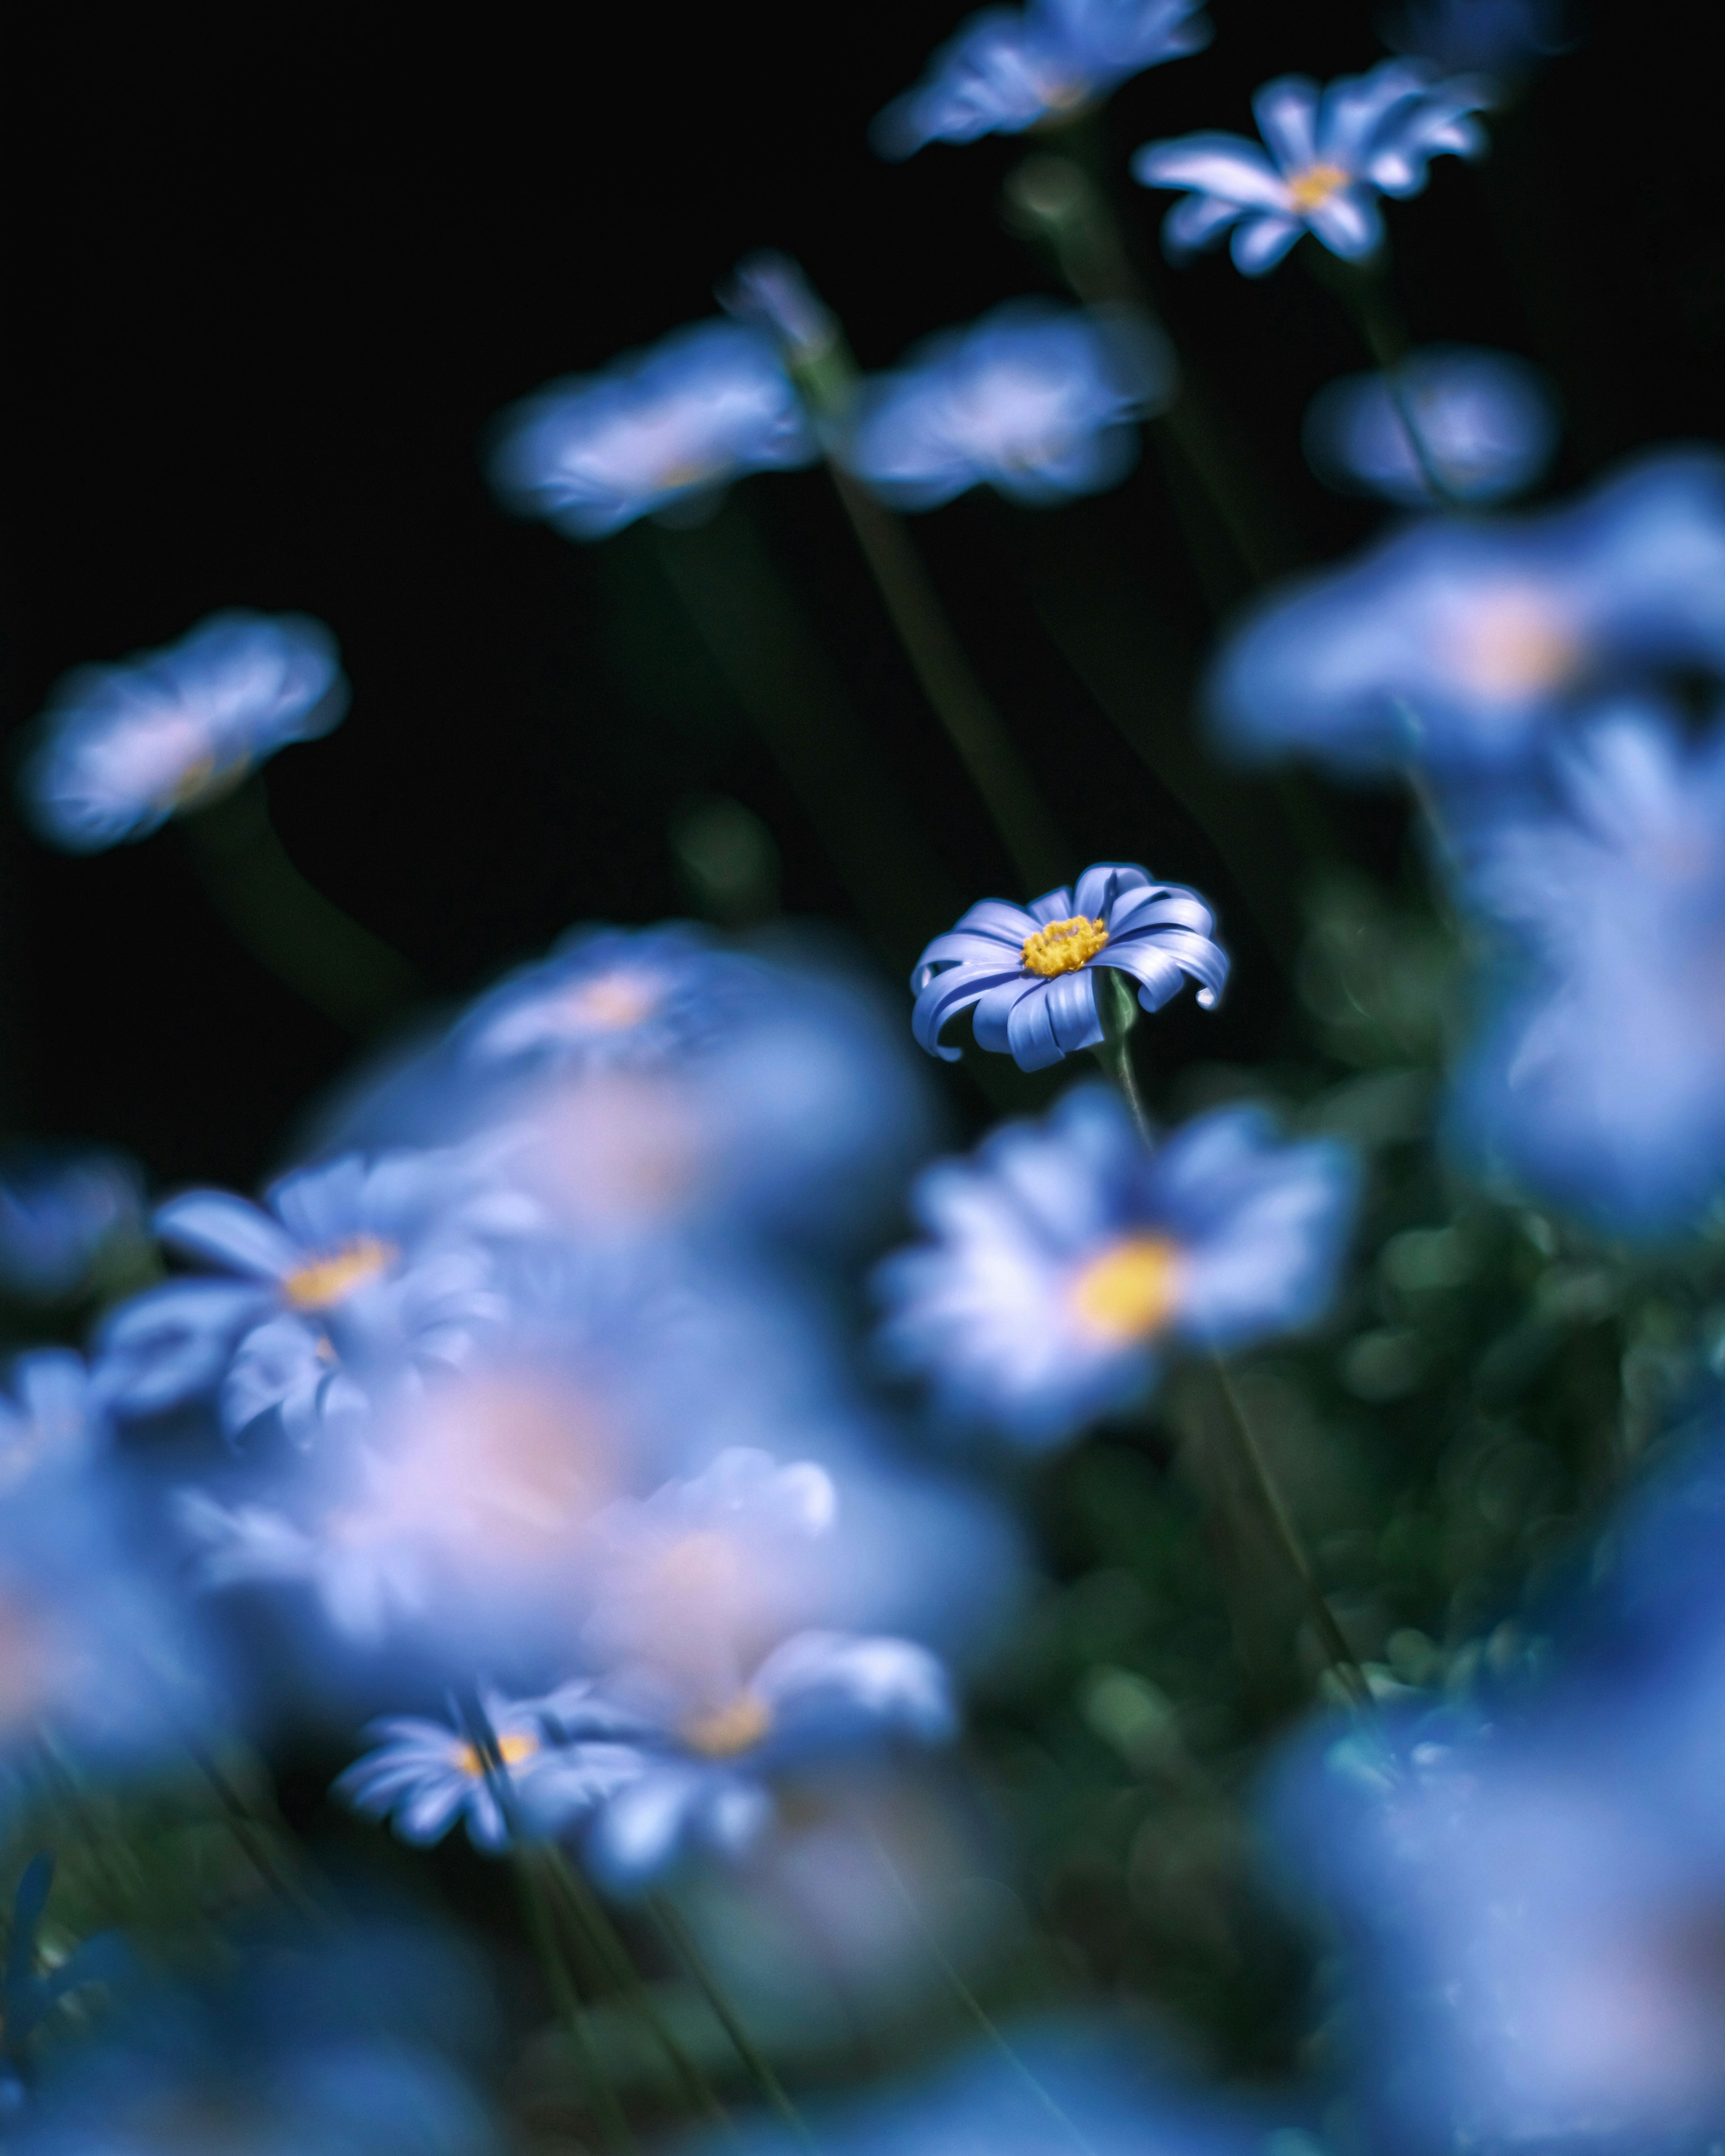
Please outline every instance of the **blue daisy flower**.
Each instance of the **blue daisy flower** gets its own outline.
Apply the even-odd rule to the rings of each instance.
[[[477,1335],[509,1316],[499,1250],[536,1230],[540,1216],[501,1174],[500,1142],[485,1138],[464,1147],[345,1158],[290,1174],[268,1191],[263,1208],[221,1191],[192,1191],[157,1209],[157,1231],[176,1248],[224,1267],[227,1277],[179,1279],[133,1299],[107,1317],[98,1336],[98,1383],[116,1412],[131,1417],[155,1414],[217,1390],[223,1427],[233,1435],[277,1409],[290,1435],[305,1445],[326,1423],[369,1414],[373,1378],[387,1383],[408,1368],[460,1363]]]
[[[1043,1122],[1009,1123],[987,1138],[973,1161],[938,1163],[918,1182],[912,1204],[932,1241],[894,1255],[876,1276],[886,1314],[880,1344],[890,1366],[929,1378],[941,1411],[957,1422],[995,1429],[1025,1448],[1050,1447],[1103,1414],[1132,1407],[1151,1391],[1171,1345],[1228,1352],[1315,1322],[1333,1297],[1355,1206],[1359,1174],[1353,1154],[1333,1141],[1280,1143],[1260,1110],[1217,1110],[1183,1126],[1150,1153],[1113,1092],[1089,1086],[1066,1095]]]
[[[63,681],[39,725],[42,740],[20,775],[23,804],[38,831],[53,844],[74,852],[94,852],[148,836],[176,813],[219,795],[287,742],[323,735],[344,716],[349,696],[333,639],[321,624],[305,617],[233,611],[211,616],[175,644],[119,665],[80,670]]]
[[[1123,478],[1137,458],[1136,421],[1165,405],[1175,384],[1172,352],[1153,324],[1124,310],[1081,312],[1024,300],[999,307],[969,329],[932,338],[914,350],[901,369],[865,382],[849,418],[840,453],[846,465],[882,499],[900,508],[926,511],[983,483],[1026,504],[1045,504],[1104,490]]]
[[[1725,716],[1691,740],[1677,712],[1642,701],[1604,708],[1553,758],[1553,793],[1457,831],[1464,903],[1498,932],[1481,1027],[1457,1071],[1450,1139],[1474,1168],[1581,1213],[1619,1234],[1660,1236],[1695,1223],[1725,1188],[1725,1034],[1714,986],[1725,928]]]
[[[1308,408],[1302,433],[1307,457],[1320,476],[1340,489],[1373,495],[1404,506],[1431,507],[1437,501],[1409,431],[1404,409],[1411,413],[1425,463],[1435,469],[1448,502],[1488,506],[1528,490],[1543,474],[1558,445],[1558,425],[1553,395],[1539,370],[1511,355],[1464,346],[1435,346],[1415,352],[1400,366],[1394,387],[1382,372],[1356,373],[1327,386]]]
[[[973,1005],[976,1043],[984,1050],[1012,1055],[1023,1070],[1043,1069],[1105,1039],[1096,1000],[1096,969],[1111,968],[1131,977],[1145,1011],[1160,1009],[1191,977],[1202,1007],[1212,1008],[1226,979],[1230,960],[1212,938],[1213,915],[1198,894],[1187,887],[1156,883],[1136,864],[1102,863],[1086,869],[1074,888],[1061,887],[1023,907],[999,900],[981,901],[924,951],[911,977],[913,1034],[920,1046],[947,1060],[956,1060],[960,1050],[941,1045],[940,1034],[948,1020]]]
[[[685,327],[644,352],[628,354],[597,375],[569,377],[536,393],[503,416],[489,471],[500,495],[520,514],[544,518],[568,537],[601,539],[649,514],[698,510],[745,472],[801,467],[817,460],[819,448],[773,337],[752,326],[723,320]]]
[[[45,1301],[70,1296],[87,1288],[94,1270],[141,1249],[146,1240],[143,1178],[135,1162],[105,1151],[32,1148],[0,1164],[0,1289]]]
[[[1188,190],[1163,223],[1164,244],[1175,258],[1211,246],[1230,230],[1232,258],[1245,275],[1260,276],[1275,266],[1307,230],[1337,256],[1355,262],[1375,254],[1384,235],[1377,197],[1409,198],[1424,191],[1432,157],[1446,153],[1476,158],[1487,146],[1485,132],[1472,116],[1491,103],[1492,87],[1484,78],[1445,78],[1422,62],[1386,60],[1364,75],[1341,77],[1324,87],[1299,74],[1277,78],[1255,92],[1252,105],[1266,146],[1227,132],[1207,131],[1145,146],[1132,158],[1132,174],[1144,187]]]
[[[582,1682],[539,1702],[541,1713],[565,1741],[524,1793],[524,1810],[547,1834],[579,1833],[583,1856],[597,1877],[614,1892],[640,1891],[697,1850],[737,1858],[757,1843],[774,1817],[773,1784],[781,1778],[907,1742],[926,1746],[947,1741],[957,1725],[949,1681],[942,1663],[924,1647],[905,1640],[808,1630],[783,1641],[734,1685],[720,1689],[664,1668],[639,1668],[602,1686]]]
[[[1044,123],[1065,121],[1141,71],[1203,48],[1214,33],[1198,0],[1033,0],[1019,12],[996,7],[974,16],[934,55],[923,81],[885,110],[874,123],[870,138],[879,155],[902,159],[936,139],[965,143],[990,133],[1018,133]]]
[[[1270,597],[1230,639],[1210,677],[1211,713],[1227,746],[1253,757],[1301,749],[1348,773],[1373,773],[1413,762],[1445,774],[1481,773],[1527,763],[1566,711],[1651,673],[1700,668],[1725,677],[1725,458],[1687,451],[1640,459],[1574,505],[1514,520],[1430,519],[1394,533],[1353,563],[1303,580]]]

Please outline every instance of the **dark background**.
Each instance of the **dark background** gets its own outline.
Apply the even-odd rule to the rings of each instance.
[[[1001,183],[1030,146],[1003,137],[882,166],[864,127],[967,10],[888,1],[850,14],[773,8],[493,13],[454,30],[262,13],[202,23],[37,9],[13,35],[15,179],[6,726],[25,725],[67,667],[166,643],[218,606],[305,609],[335,629],[355,690],[344,726],[270,767],[275,823],[305,875],[411,957],[439,996],[462,994],[583,916],[640,922],[689,909],[666,832],[690,796],[733,796],[764,819],[780,850],[786,911],[845,921],[895,968],[948,921],[932,896],[912,937],[861,921],[800,804],[666,582],[655,529],[583,549],[501,514],[484,487],[476,449],[487,420],[516,396],[711,312],[713,281],[752,246],[793,251],[842,315],[865,366],[1013,295],[1055,289],[1051,270],[1002,223]],[[1390,211],[1400,291],[1416,332],[1513,347],[1550,370],[1568,413],[1557,491],[1642,443],[1717,434],[1725,326],[1717,75],[1693,51],[1701,11],[1605,5],[1500,120],[1486,166],[1440,161],[1427,194]],[[8,812],[0,834],[0,1125],[131,1147],[160,1179],[250,1182],[275,1159],[297,1107],[350,1060],[353,1045],[239,949],[200,890],[179,832],[82,860],[39,847]],[[1076,588],[1102,592],[1117,657],[1139,653],[1171,725],[1230,585],[1189,562],[1155,458],[1107,498],[1039,516],[976,497],[916,522],[916,537],[1075,850],[1074,859],[1133,857],[1213,894],[1240,963],[1224,1013],[1170,1016],[1167,1052],[1255,1060],[1291,1023],[1282,973],[1301,892],[1243,895],[1220,851],[1104,716],[1047,621]],[[750,481],[727,516],[749,517],[909,808],[896,835],[931,894],[1011,891],[1012,875],[899,658],[819,472]],[[1249,284],[1220,256],[1175,274],[1158,264],[1153,236],[1165,202],[1122,183],[1122,201],[1177,333],[1207,377],[1228,435],[1277,503],[1286,561],[1333,556],[1373,529],[1373,511],[1323,494],[1299,460],[1298,420],[1316,388],[1361,362],[1343,318],[1296,263]],[[1291,67],[1327,77],[1383,56],[1369,5],[1289,9],[1216,0],[1214,45],[1126,85],[1107,116],[1116,172],[1139,141],[1201,126],[1247,127],[1252,86]],[[1327,801],[1323,839],[1393,871],[1400,813],[1380,798]]]

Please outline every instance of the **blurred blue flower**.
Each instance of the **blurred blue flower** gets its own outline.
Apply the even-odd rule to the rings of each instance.
[[[1425,459],[1437,473],[1450,501],[1491,506],[1528,490],[1544,472],[1557,446],[1558,427],[1553,398],[1539,371],[1511,355],[1459,346],[1434,346],[1413,352],[1399,370],[1399,398],[1384,374],[1371,372],[1343,377],[1319,393],[1307,410],[1302,434],[1307,457],[1322,478],[1343,490],[1368,493],[1405,506],[1433,506],[1436,500],[1408,433],[1402,402],[1411,410]]]
[[[1703,669],[1725,676],[1725,459],[1705,453],[1664,454],[1635,462],[1576,503],[1512,521],[1433,518],[1394,534],[1352,565],[1313,576],[1273,594],[1232,636],[1211,675],[1211,711],[1227,745],[1253,756],[1302,749],[1348,773],[1370,773],[1413,762],[1446,773],[1483,773],[1528,762],[1567,706],[1661,670]]]
[[[82,1358],[71,1349],[46,1348],[20,1353],[8,1370],[11,1394],[0,1391],[0,1495],[42,1470],[81,1469],[103,1439],[99,1415],[92,1410],[89,1376]]]
[[[1146,69],[1201,49],[1214,33],[1198,0],[1031,0],[1020,12],[994,7],[971,18],[934,56],[922,82],[889,105],[874,122],[870,136],[879,155],[894,159],[906,157],[934,140],[968,142],[989,133],[1017,133],[1045,122],[1065,121]]]
[[[1134,980],[1142,1008],[1153,1013],[1170,1000],[1189,977],[1198,983],[1198,1001],[1212,1008],[1228,975],[1229,958],[1212,939],[1213,915],[1197,893],[1184,886],[1154,883],[1142,867],[1105,862],[1086,869],[1074,888],[1061,887],[1022,907],[998,899],[980,901],[924,950],[912,974],[912,1034],[922,1047],[947,1060],[957,1060],[960,1050],[941,1045],[940,1034],[949,1019],[974,1005],[973,1029],[978,1047],[1012,1055],[1023,1070],[1043,1069],[1105,1039],[1096,1001],[1096,968],[1113,968]]]
[[[544,518],[567,536],[600,539],[649,514],[698,509],[745,472],[806,466],[820,454],[806,415],[772,337],[756,327],[733,321],[711,321],[684,328],[645,352],[625,355],[597,375],[568,377],[529,398],[503,417],[489,470],[504,501],[520,514]]]
[[[373,1928],[362,1946],[275,1947],[249,1962],[225,1955],[221,1979],[199,1992],[173,1985],[158,1973],[128,1989],[95,2038],[60,2044],[44,2055],[39,2084],[6,2146],[28,2156],[501,2156],[503,2138],[460,2062],[482,2002],[452,1956],[422,1933],[394,1941]]]
[[[1571,41],[1568,0],[1402,0],[1384,20],[1385,39],[1394,49],[1428,59],[1446,70],[1479,70],[1512,81],[1541,60],[1564,50]]]
[[[928,510],[983,483],[1021,502],[1042,505],[1104,490],[1123,478],[1137,458],[1135,421],[1163,407],[1174,388],[1175,366],[1166,341],[1153,323],[1124,308],[1078,312],[1035,300],[1001,305],[970,328],[932,338],[916,348],[901,369],[863,384],[839,450],[844,462],[881,499],[901,509]]]
[[[460,1362],[480,1332],[508,1316],[498,1250],[536,1228],[537,1211],[511,1187],[501,1168],[507,1141],[480,1140],[464,1147],[347,1157],[287,1176],[268,1191],[264,1209],[220,1191],[191,1191],[157,1209],[157,1229],[173,1246],[226,1267],[228,1277],[182,1279],[143,1294],[110,1314],[98,1333],[98,1382],[116,1412],[130,1416],[156,1414],[218,1387],[223,1425],[232,1436],[275,1409],[295,1441],[307,1444],[326,1422],[369,1414],[374,1377],[386,1383],[418,1367]]]
[[[1316,1322],[1333,1296],[1356,1202],[1359,1175],[1353,1154],[1333,1141],[1279,1143],[1261,1111],[1233,1107],[1198,1116],[1147,1153],[1127,1113],[1110,1089],[1088,1086],[1066,1095],[1043,1122],[1007,1124],[986,1139],[973,1161],[940,1163],[921,1178],[912,1204],[933,1242],[895,1255],[876,1276],[886,1315],[880,1343],[891,1366],[928,1377],[942,1410],[957,1421],[995,1429],[1025,1447],[1050,1446],[1100,1416],[1134,1405],[1156,1382],[1165,1348],[1178,1342],[1224,1353]]]
[[[338,1776],[332,1790],[354,1810],[372,1818],[389,1818],[400,1839],[419,1846],[439,1842],[458,1822],[464,1822],[474,1846],[494,1854],[509,1845],[511,1837],[504,1803],[513,1815],[525,1804],[531,1784],[556,1762],[560,1806],[575,1807],[577,1787],[584,1787],[589,1807],[617,1777],[634,1772],[633,1756],[593,1743],[578,1774],[568,1757],[554,1752],[557,1732],[536,1702],[512,1703],[489,1691],[480,1697],[493,1758],[489,1768],[478,1743],[465,1726],[411,1717],[388,1717],[371,1725],[365,1734],[382,1743]]]
[[[69,1296],[85,1289],[104,1255],[144,1244],[144,1181],[136,1164],[120,1155],[98,1150],[34,1149],[0,1163],[0,1290],[48,1301]]]
[[[745,1854],[773,1821],[774,1780],[882,1750],[899,1742],[937,1744],[952,1735],[956,1717],[946,1671],[927,1650],[906,1640],[808,1631],[783,1641],[732,1689],[716,1691],[681,1671],[640,1665],[602,1686],[583,1682],[546,1697],[540,1711],[564,1742],[523,1792],[523,1810],[547,1834],[580,1833],[583,1856],[597,1877],[614,1892],[646,1887],[685,1856],[703,1850],[729,1857]]]
[[[3,1967],[0,1971],[0,2058],[17,2057],[42,2021],[59,2002],[88,1983],[113,1983],[131,1972],[131,1955],[118,1933],[106,1931],[87,1938],[74,1950],[44,1971],[39,1933],[54,1876],[55,1857],[50,1851],[35,1856],[23,1869],[15,1895]]]
[[[1480,77],[1442,78],[1436,69],[1410,60],[1384,61],[1365,75],[1340,77],[1325,87],[1298,74],[1277,78],[1255,92],[1252,107],[1267,150],[1244,137],[1211,131],[1145,146],[1132,158],[1132,174],[1145,187],[1189,190],[1163,223],[1164,244],[1175,258],[1210,246],[1231,228],[1232,259],[1246,275],[1265,275],[1308,229],[1330,251],[1352,262],[1373,255],[1384,238],[1377,195],[1409,198],[1424,191],[1430,158],[1445,152],[1473,158],[1484,153],[1487,138],[1473,115],[1491,104],[1492,85]]]
[[[477,1068],[495,1073],[552,1068],[567,1070],[681,1062],[770,1012],[783,993],[759,962],[722,947],[704,931],[686,923],[672,923],[639,931],[583,927],[563,938],[547,957],[518,970],[475,1002],[451,1036],[457,1054]]]
[[[119,665],[83,668],[64,678],[39,724],[42,739],[20,774],[23,805],[41,835],[66,850],[89,853],[147,836],[173,814],[223,793],[283,745],[327,732],[345,714],[349,693],[329,631],[307,617],[233,611],[212,615],[175,644]]]
[[[1459,826],[1466,904],[1501,931],[1480,1031],[1457,1073],[1450,1136],[1469,1163],[1624,1235],[1658,1236],[1692,1224],[1725,1188],[1725,1023],[1714,988],[1725,941],[1725,720],[1691,741],[1676,714],[1643,701],[1607,707],[1552,758],[1553,798],[1526,803],[1475,830]]]

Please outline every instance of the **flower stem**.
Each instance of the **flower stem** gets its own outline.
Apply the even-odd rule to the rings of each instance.
[[[1022,881],[1034,891],[1059,885],[1068,852],[992,699],[974,671],[940,603],[933,584],[903,524],[830,458],[833,483],[891,620],[916,678],[988,810]]]
[[[1266,1521],[1288,1566],[1303,1592],[1315,1631],[1332,1671],[1357,1710],[1368,1713],[1373,1707],[1370,1686],[1324,1597],[1296,1525],[1262,1451],[1243,1400],[1224,1359],[1219,1354],[1212,1358],[1217,1385],[1236,1446]]]
[[[593,1958],[649,2028],[694,2106],[716,2123],[731,2129],[729,2117],[709,2082],[675,2035],[637,1971],[629,1949],[584,1879],[561,1850],[552,1845],[546,1852],[551,1881],[565,1913]]]
[[[1345,263],[1324,251],[1318,278],[1338,296],[1376,367],[1380,370],[1425,484],[1435,501],[1451,509],[1462,506],[1426,442],[1409,386],[1405,366],[1412,349],[1411,336],[1381,264],[1368,266]],[[1311,249],[1301,250],[1309,267],[1316,266],[1318,257]]]
[[[543,1878],[529,1851],[517,1843],[511,1855],[525,1917],[557,2011],[577,2050],[593,2110],[608,2148],[629,2152],[638,2145],[578,1992],[552,1920]]]
[[[652,1910],[680,1958],[684,1962],[764,2099],[811,2156],[819,2156],[819,2145],[768,2059],[755,2043],[701,1950],[689,1926],[667,1896],[655,1895],[651,1897]]]
[[[1138,1086],[1131,1050],[1130,1034],[1141,1013],[1130,979],[1114,968],[1099,967],[1095,969],[1096,1004],[1106,1037],[1092,1050],[1123,1098],[1145,1147],[1153,1148],[1155,1139],[1153,1126]]]
[[[871,1825],[867,1834],[896,1897],[960,2004],[987,2041],[994,2046],[1035,2100],[1070,2138],[1082,2156],[1096,2156],[1091,2143],[1021,2058],[942,1947],[884,1841]]]

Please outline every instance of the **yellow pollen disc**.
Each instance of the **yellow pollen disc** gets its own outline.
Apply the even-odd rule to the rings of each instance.
[[[359,1236],[326,1257],[311,1260],[290,1274],[283,1283],[283,1296],[291,1308],[305,1311],[329,1308],[339,1303],[358,1287],[387,1270],[400,1255],[395,1245],[375,1236]]]
[[[1062,973],[1079,970],[1107,945],[1109,937],[1102,919],[1078,916],[1050,923],[1024,939],[1022,947],[1022,963],[1025,970],[1050,979]]]
[[[1085,1266],[1070,1282],[1070,1299],[1079,1317],[1101,1332],[1122,1341],[1147,1338],[1161,1330],[1173,1314],[1177,1299],[1180,1260],[1179,1246],[1167,1238],[1142,1235],[1117,1243]]]
[[[600,976],[580,984],[569,993],[566,1004],[572,1017],[582,1024],[623,1033],[641,1024],[654,1013],[659,1000],[658,990],[650,981],[624,973]]]
[[[1562,686],[1581,670],[1585,656],[1575,633],[1544,595],[1538,591],[1512,588],[1492,593],[1471,607],[1451,645],[1453,666],[1466,685],[1483,696],[1512,701]]]
[[[1350,183],[1352,175],[1336,165],[1317,162],[1289,177],[1286,183],[1293,207],[1306,213],[1323,206],[1336,192]]]
[[[720,467],[711,462],[689,461],[665,468],[659,474],[658,485],[665,490],[686,489],[717,477]]]
[[[691,1749],[708,1758],[725,1758],[746,1752],[762,1740],[773,1727],[773,1716],[770,1705],[757,1695],[743,1691],[717,1708],[691,1717],[681,1725],[680,1735]]]
[[[534,1756],[540,1748],[538,1739],[530,1733],[511,1733],[499,1738],[497,1747],[498,1756],[504,1765],[511,1768]],[[454,1763],[461,1773],[475,1779],[480,1779],[485,1772],[485,1763],[477,1748],[470,1743],[464,1743],[456,1749]]]

